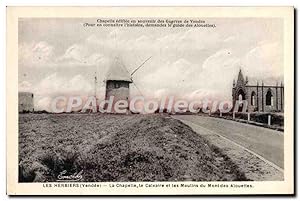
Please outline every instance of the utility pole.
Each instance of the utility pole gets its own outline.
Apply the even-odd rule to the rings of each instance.
[[[97,99],[97,76],[95,71],[94,82],[94,94],[96,101]]]

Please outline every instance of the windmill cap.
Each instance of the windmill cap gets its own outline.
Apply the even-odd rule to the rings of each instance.
[[[121,59],[117,57],[116,56],[110,65],[110,66],[107,73],[106,80],[107,81],[121,81],[132,82],[132,80],[130,76],[130,74],[127,70]]]

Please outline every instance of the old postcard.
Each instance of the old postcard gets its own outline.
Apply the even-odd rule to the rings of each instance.
[[[290,7],[7,7],[7,194],[12,195],[231,195],[256,194],[294,194],[294,9]]]

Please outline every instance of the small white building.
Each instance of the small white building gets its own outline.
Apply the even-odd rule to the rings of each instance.
[[[33,112],[34,110],[34,97],[33,93],[29,92],[19,92],[18,95],[18,107],[19,113],[26,112]]]

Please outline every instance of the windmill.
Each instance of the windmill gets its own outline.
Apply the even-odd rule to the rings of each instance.
[[[133,83],[140,93],[142,93],[141,92],[133,80],[133,76],[147,61],[151,59],[151,57],[148,58],[136,68],[135,69],[132,73],[129,73],[129,72],[119,57],[115,57],[108,71],[106,79],[103,81],[106,83],[105,94],[105,100],[109,100],[111,98],[109,97],[114,97],[114,103],[117,101],[122,100],[129,101],[130,97],[129,98],[130,94],[129,88],[130,90],[130,84]]]

